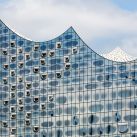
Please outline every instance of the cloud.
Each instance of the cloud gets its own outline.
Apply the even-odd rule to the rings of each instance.
[[[133,39],[126,37],[128,36],[130,37],[131,35],[135,37],[137,36],[137,11],[128,11],[121,9],[115,4],[108,0],[84,0],[86,1],[80,0],[50,0],[7,0],[6,3],[1,2],[0,7],[0,16],[2,20],[12,28],[21,34],[31,39],[38,41],[42,41],[51,39],[65,31],[68,27],[73,26],[74,28],[80,35],[88,45],[92,47],[92,41],[100,37],[110,37],[119,38],[115,36],[125,36],[129,41]],[[118,45],[123,42],[125,38],[124,37],[119,41]],[[100,44],[100,47],[104,50]]]

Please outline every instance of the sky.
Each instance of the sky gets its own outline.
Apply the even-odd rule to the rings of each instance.
[[[72,25],[75,30],[85,42],[89,46],[95,51],[100,54],[109,52],[115,48],[119,47],[131,55],[137,57],[137,0],[0,0],[0,19],[12,29],[21,35],[29,39],[36,41],[46,41],[52,39],[61,34]]]

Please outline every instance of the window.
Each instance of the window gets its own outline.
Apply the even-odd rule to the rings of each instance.
[[[21,111],[23,111],[24,106],[23,108],[23,106],[19,106],[18,110]]]
[[[39,97],[34,97],[33,99],[34,103],[38,103],[39,101]]]
[[[41,65],[45,65],[45,59],[40,59]]]
[[[26,96],[30,96],[30,91],[26,91]]]
[[[2,51],[3,55],[7,55],[8,53],[6,49],[5,49]]]
[[[118,129],[120,133],[127,133],[128,131],[128,123],[118,123]]]
[[[61,72],[56,72],[56,76],[57,78],[61,78]]]
[[[23,82],[23,78],[21,77],[19,77],[18,80],[19,82]]]
[[[18,67],[21,68],[23,67],[23,62],[19,62],[19,63]]]
[[[16,113],[12,114],[11,115],[11,119],[16,119]]]
[[[41,55],[42,58],[45,58],[47,56],[47,52],[42,52]]]
[[[7,78],[3,78],[3,83],[6,84],[8,83],[8,79]]]
[[[45,110],[46,108],[45,104],[41,104],[41,110]]]
[[[11,47],[15,47],[16,43],[15,45],[15,41],[11,41],[10,43]]]
[[[57,42],[56,44],[56,48],[61,48],[61,42]]]
[[[29,118],[27,119],[31,118],[31,112],[27,112],[26,114],[26,118]]]
[[[10,101],[6,100],[2,102],[4,103],[3,104],[6,106],[7,106],[9,102]]]
[[[12,85],[11,88],[12,91],[15,91],[16,89],[16,85]]]
[[[11,112],[15,112],[16,110],[14,106],[11,106],[10,110]]]
[[[11,130],[11,134],[16,134],[16,128],[12,128]]]
[[[65,66],[66,71],[67,70],[70,69],[70,63],[66,63]]]
[[[19,105],[22,105],[23,103],[23,99],[19,99],[18,102]]]
[[[30,89],[31,87],[31,83],[26,83],[26,89]]]
[[[68,63],[69,61],[69,56],[65,56],[64,59],[64,63]]]
[[[48,101],[51,102],[55,101],[54,100],[54,99],[53,95],[49,95],[48,97]]]
[[[47,78],[47,74],[41,74],[41,79],[44,80]]]
[[[38,132],[39,131],[39,127],[38,126],[34,126],[33,129],[34,132]]]
[[[2,122],[3,127],[8,127],[8,126],[7,122]]]
[[[38,73],[39,71],[39,67],[34,67],[33,70],[34,73]]]
[[[49,51],[49,55],[50,57],[54,56],[55,52],[53,51]]]
[[[75,48],[72,48],[72,54],[76,54],[78,51],[77,47],[73,47]]]
[[[34,45],[34,51],[37,51],[39,49],[39,45]]]
[[[28,127],[30,124],[30,120],[25,120],[25,123]]]
[[[16,56],[12,56],[11,58],[11,62],[14,62],[16,60]]]
[[[5,70],[8,69],[8,64],[4,64],[3,67]]]
[[[18,53],[22,53],[23,52],[22,48],[19,48],[18,51]]]
[[[15,97],[15,93],[13,92],[9,93],[11,94],[11,98],[14,98]]]
[[[15,71],[13,70],[11,70],[10,74],[12,75],[10,76],[15,76]]]
[[[26,60],[29,60],[30,59],[30,55],[28,54],[25,55]]]

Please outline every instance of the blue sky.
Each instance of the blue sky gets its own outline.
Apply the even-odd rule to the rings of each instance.
[[[130,11],[136,11],[137,9],[137,0],[112,0],[112,2],[122,9]]]
[[[37,41],[43,41],[51,39],[57,36],[63,32],[72,25],[76,31],[89,46],[98,53],[102,54],[108,52],[117,47],[120,47],[128,53],[134,56],[137,56],[137,13],[137,0],[77,0],[20,0],[0,0],[0,18],[10,27],[20,34],[30,39]]]

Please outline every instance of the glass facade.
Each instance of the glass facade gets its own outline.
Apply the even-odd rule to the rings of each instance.
[[[28,40],[18,35],[7,27],[3,22],[0,22],[0,136],[3,137],[84,137],[82,136],[89,137],[109,137],[137,137],[137,61],[135,60],[128,62],[118,62],[107,59],[99,55],[89,48],[77,34],[72,27],[56,38],[49,41],[41,42],[36,42]]]

